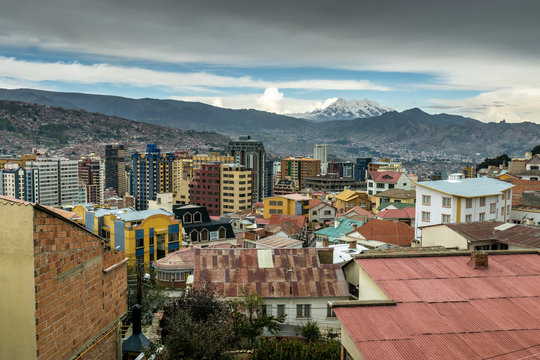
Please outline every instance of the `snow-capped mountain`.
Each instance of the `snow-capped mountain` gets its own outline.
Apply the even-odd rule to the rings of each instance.
[[[356,100],[348,100],[340,98],[325,108],[316,110],[308,113],[298,114],[293,114],[294,117],[306,119],[316,122],[322,122],[334,120],[350,120],[358,118],[371,118],[393,110],[392,108],[379,105],[377,102],[368,99]]]

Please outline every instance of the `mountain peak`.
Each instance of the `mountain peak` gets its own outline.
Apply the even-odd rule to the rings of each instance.
[[[343,98],[339,98],[325,108],[315,110],[309,113],[299,114],[295,114],[295,117],[307,119],[317,122],[321,122],[335,120],[350,120],[358,118],[367,118],[374,117],[393,110],[392,108],[381,106],[376,102],[368,99],[354,100],[347,100]]]

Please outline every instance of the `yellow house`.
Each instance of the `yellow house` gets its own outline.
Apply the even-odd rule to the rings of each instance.
[[[407,190],[395,188],[393,189],[389,189],[385,191],[370,196],[371,200],[375,203],[372,213],[377,214],[380,210],[379,208],[383,202],[401,203],[410,204],[415,204],[416,200],[416,190]]]
[[[303,215],[307,216],[309,213],[309,200],[311,199],[300,194],[286,194],[288,195],[283,195],[266,198],[264,200],[264,218],[267,219],[274,215],[291,215],[289,216]]]
[[[336,200],[335,207],[339,213],[344,213],[357,206],[364,208],[367,210],[371,210],[371,201],[368,196],[366,192],[359,191],[355,191],[348,189],[343,190],[343,191],[336,195]]]
[[[111,248],[125,251],[126,256],[130,259],[129,265],[144,264],[146,268],[152,262],[168,254],[181,248],[182,224],[174,218],[174,214],[161,209],[156,209],[137,211],[130,209],[99,209],[94,212],[86,211],[85,216],[85,227],[96,234],[109,240]]]

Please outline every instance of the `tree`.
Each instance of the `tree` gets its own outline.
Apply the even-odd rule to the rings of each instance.
[[[307,340],[312,342],[321,340],[322,335],[319,327],[317,323],[317,322],[308,321],[305,325],[300,328],[301,332],[301,336]]]
[[[540,145],[538,145],[534,147],[531,151],[533,156],[536,154],[540,154]]]
[[[183,359],[211,359],[222,360],[231,358],[227,353],[233,346],[234,335],[233,322],[233,316],[230,306],[216,297],[209,285],[203,285],[199,290],[186,291],[178,298],[165,307],[163,317],[160,323],[162,330],[162,343],[166,345],[159,358],[164,360]]]
[[[483,168],[487,168],[490,166],[497,166],[501,165],[508,166],[508,164],[511,160],[511,159],[507,154],[503,154],[501,155],[500,155],[495,158],[485,158],[483,162],[477,165],[476,169],[478,172],[478,170]]]
[[[256,348],[248,360],[272,360],[276,359],[285,360],[293,359],[312,360],[325,360],[340,359],[341,345],[339,341],[335,340],[317,341],[311,342],[296,338],[287,338],[283,339],[273,338],[264,338],[258,348]]]
[[[167,297],[165,288],[161,286],[157,283],[155,278],[152,278],[148,281],[143,281],[142,302],[142,325],[150,325],[152,322],[153,315],[156,311],[164,308],[166,304],[171,300]],[[130,274],[128,277],[127,298],[128,302],[128,309],[131,309],[137,302],[137,289],[136,274]]]
[[[286,316],[274,316],[266,314],[266,305],[263,299],[258,294],[250,294],[244,291],[242,299],[231,302],[232,307],[234,310],[234,324],[237,341],[241,337],[247,338],[249,347],[252,348],[255,344],[256,339],[263,334],[264,329],[273,334],[276,334],[280,328],[280,324],[284,322]]]

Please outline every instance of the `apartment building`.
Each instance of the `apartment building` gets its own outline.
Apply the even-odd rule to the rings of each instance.
[[[126,152],[124,144],[108,144],[105,148],[105,188],[113,188],[120,197],[124,196],[128,189],[128,182],[126,179]]]
[[[36,202],[39,194],[39,175],[37,169],[32,169],[19,166],[17,163],[10,163],[5,165],[4,169],[0,170],[0,194],[6,196],[30,202]]]
[[[42,205],[48,205],[52,206],[61,205],[69,205],[79,202],[78,161],[74,160],[61,159],[57,158],[45,158],[27,162],[27,166],[31,169],[38,171],[38,191],[37,202]]]
[[[266,152],[261,141],[254,140],[249,136],[240,136],[238,140],[232,140],[228,145],[226,149],[227,153],[234,157],[234,161],[229,161],[239,164],[244,165],[246,169],[253,171],[252,179],[253,197],[254,201],[262,201],[266,193],[267,184],[266,171]]]
[[[85,197],[84,202],[98,204],[104,204],[105,174],[105,165],[99,156],[93,155],[86,157],[82,157],[78,164],[78,169],[79,181],[85,189]]]
[[[374,195],[390,189],[399,189],[410,190],[412,182],[409,177],[405,174],[401,172],[391,171],[370,171],[367,182],[367,189],[368,195]]]
[[[264,218],[269,219],[273,215],[279,215],[292,216],[301,215],[308,216],[309,212],[309,202],[311,199],[300,194],[289,194],[285,195],[276,196],[264,199]]]
[[[301,187],[307,177],[314,176],[320,174],[321,166],[321,161],[316,159],[301,157],[290,157],[292,158],[281,159],[281,179],[287,179],[296,180]]]
[[[220,214],[233,213],[243,210],[251,209],[252,201],[252,170],[247,170],[244,165],[232,164],[221,164],[221,182],[220,195]]]
[[[416,192],[416,211],[415,234],[416,239],[421,239],[422,227],[449,223],[495,221],[505,222],[510,219],[512,200],[512,184],[491,178],[470,178],[450,180],[428,181],[417,183]]]

